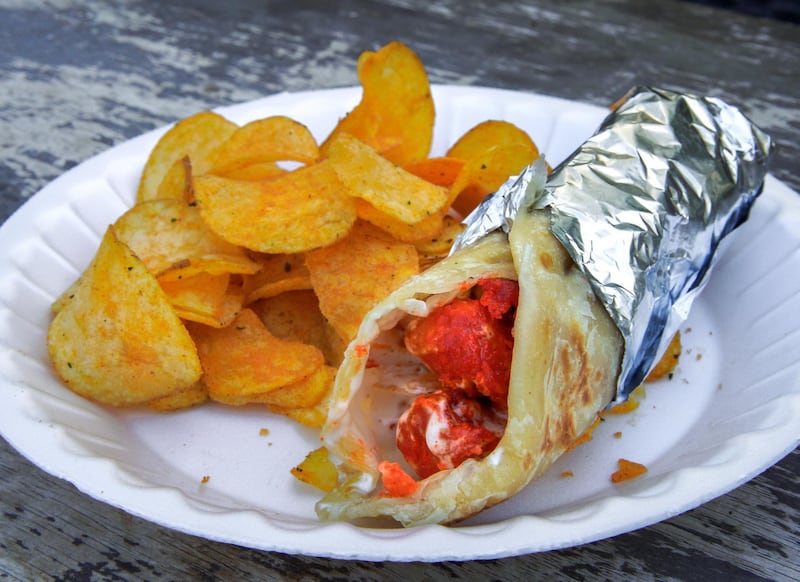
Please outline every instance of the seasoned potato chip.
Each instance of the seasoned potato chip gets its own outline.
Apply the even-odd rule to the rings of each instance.
[[[282,339],[299,341],[322,348],[325,342],[324,318],[319,308],[318,299],[312,290],[296,290],[282,293],[256,302],[249,307],[257,314],[270,332],[277,337]]]
[[[235,405],[251,402],[253,396],[266,393],[301,381],[317,371],[324,363],[324,357],[317,348],[299,342],[282,340],[271,334],[253,311],[245,307],[230,325],[219,330],[200,325],[188,324],[189,330],[196,343],[203,371],[203,381],[208,386],[210,398],[225,403]]]
[[[223,315],[227,290],[229,285],[230,275],[226,273],[215,275],[203,273],[198,274],[175,280],[159,280],[159,282],[179,316],[183,319],[203,323],[220,321]]]
[[[463,216],[467,215],[489,194],[495,191],[510,177],[518,174],[540,155],[536,145],[527,133],[515,125],[506,121],[490,120],[478,124],[461,136],[447,152],[446,157],[462,160],[464,165],[451,186],[451,205]]]
[[[353,196],[364,200],[378,210],[391,216],[408,225],[415,225],[446,208],[448,201],[448,190],[418,177],[385,159],[369,146],[349,134],[340,134],[328,144],[328,157],[339,178]]]
[[[253,121],[237,129],[210,157],[208,173],[220,175],[255,164],[271,163],[282,161],[296,161],[307,165],[314,163],[320,155],[317,142],[306,126],[290,118],[283,116],[272,116]]]
[[[345,347],[330,326],[320,311],[318,299],[312,290],[298,290],[286,292],[257,301],[250,306],[272,334],[281,339],[298,341],[315,346],[323,352],[326,363],[334,366],[339,364]]]
[[[200,362],[193,342],[155,278],[129,248],[116,237],[113,227],[109,227],[92,262],[80,279],[71,299],[63,305],[49,326],[47,342],[50,357],[59,376],[67,386],[82,396],[107,404],[120,406],[142,403],[186,389],[198,381],[201,374]]]
[[[202,382],[198,382],[193,386],[189,388],[164,397],[153,400],[146,403],[148,408],[161,412],[171,412],[188,408],[204,403],[208,400],[208,391],[206,387]]]
[[[184,277],[201,272],[213,274],[232,273],[254,273],[260,268],[260,264],[250,259],[246,250],[226,241],[210,229],[195,206],[176,200],[158,199],[139,203],[117,219],[114,226],[119,238],[133,250],[155,276],[162,278],[170,271],[181,271],[171,274],[172,278]]]
[[[274,296],[289,291],[296,290],[311,289],[310,273],[306,267],[304,255],[299,253],[290,254],[266,254],[256,257],[262,268],[255,274],[244,278],[244,290],[246,297],[246,303],[249,304],[257,300]]]
[[[51,305],[51,311],[54,316],[56,314],[74,298],[76,291],[81,283],[82,275],[72,283]]]
[[[257,182],[234,180],[212,176],[199,176],[195,181],[195,192],[203,217],[213,230],[231,243],[264,253],[289,253],[300,252],[332,243],[345,235],[355,221],[356,215],[355,201],[349,195],[329,162],[323,162],[299,169],[271,181]]]
[[[201,112],[180,121],[169,129],[160,139],[150,154],[143,170],[137,193],[137,202],[157,198],[160,184],[175,163],[188,156],[193,167],[193,172],[198,175],[206,172],[208,157],[237,130],[238,126],[220,115],[212,112]]]
[[[453,183],[464,164],[464,160],[451,157],[433,157],[409,163],[404,166],[407,171],[427,181],[439,186],[450,187]]]
[[[326,156],[331,140],[342,133],[350,134],[371,146],[392,162],[402,165],[428,157],[432,140],[435,110],[426,71],[419,57],[409,48],[398,42],[391,42],[376,52],[365,52],[360,55],[357,67],[363,90],[361,102],[339,122],[321,148]]]
[[[357,214],[359,218],[378,227],[399,241],[414,243],[418,241],[435,237],[443,231],[444,227],[443,219],[446,214],[445,209],[413,225],[409,225],[390,215],[377,209],[364,200],[357,199]]]
[[[268,409],[274,413],[284,415],[301,424],[309,427],[316,428],[321,427],[325,422],[331,403],[333,391],[332,386],[319,403],[314,406],[308,407],[285,407],[273,405],[268,405]]]
[[[489,149],[514,145],[519,145],[534,152],[537,158],[539,154],[538,149],[534,142],[526,132],[514,124],[506,121],[494,120],[489,120],[477,124],[461,136],[450,148],[446,153],[446,157],[467,160],[481,156]]]
[[[191,203],[194,197],[193,193],[192,170],[191,161],[188,155],[175,161],[164,176],[158,187],[155,198],[164,198],[177,200],[187,203]]]
[[[465,227],[460,221],[448,215],[443,218],[444,227],[441,233],[433,237],[423,240],[414,243],[419,255],[421,269],[427,268],[436,262],[446,257],[449,253],[455,240]]]
[[[275,163],[267,162],[257,163],[237,168],[224,172],[217,172],[215,175],[235,180],[254,181],[260,181],[271,180],[287,174],[289,170],[283,168]]]
[[[296,383],[276,389],[256,398],[256,402],[288,408],[306,408],[316,406],[332,388],[336,373],[336,368],[324,365],[308,377]]]
[[[525,145],[514,144],[505,146],[492,147],[482,154],[467,160],[451,188],[452,207],[463,216],[469,214],[487,195],[496,191],[509,177],[517,175],[538,157],[538,152]]]
[[[330,492],[336,487],[338,480],[338,471],[335,465],[330,459],[328,449],[323,446],[310,452],[302,462],[291,470],[291,474],[301,481],[318,488],[326,492]]]
[[[354,337],[362,319],[366,312],[408,278],[416,274],[419,269],[417,253],[413,245],[392,241],[382,236],[376,236],[368,224],[358,223],[345,239],[330,246],[309,252],[306,257],[306,263],[310,271],[312,284],[318,297],[321,311],[344,340],[349,341]]]
[[[644,380],[646,382],[654,382],[672,374],[678,363],[682,351],[681,336],[680,331],[677,331],[671,340],[665,352]]]
[[[202,323],[212,327],[226,327],[232,323],[244,307],[244,293],[240,284],[235,284],[232,282],[228,287],[224,299],[221,313],[218,320],[208,320]]]

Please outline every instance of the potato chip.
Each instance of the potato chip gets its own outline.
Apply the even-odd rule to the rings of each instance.
[[[358,59],[358,76],[363,88],[362,100],[350,113],[339,122],[321,148],[325,156],[332,139],[343,133],[351,134],[371,146],[390,161],[402,165],[428,157],[432,141],[435,110],[426,71],[419,57],[409,48],[398,42],[391,42],[376,52],[363,52]]]
[[[53,315],[57,314],[66,305],[74,298],[76,291],[81,283],[82,275],[72,283],[51,305],[51,311]]]
[[[312,284],[318,297],[321,311],[344,340],[349,341],[354,337],[364,315],[376,304],[408,278],[416,274],[419,269],[417,253],[414,245],[392,241],[382,236],[376,236],[369,225],[358,223],[345,239],[330,246],[309,252],[306,257],[306,263],[310,271]]]
[[[256,398],[254,402],[268,404],[288,408],[306,408],[316,406],[332,388],[337,370],[332,366],[323,365],[307,378],[296,383],[273,390]]]
[[[325,343],[324,318],[319,308],[319,302],[313,290],[296,290],[287,292],[258,301],[249,306],[259,317],[270,332],[277,337],[282,339],[299,341],[319,347]]]
[[[255,164],[271,163],[282,161],[296,161],[307,165],[314,163],[320,155],[317,142],[306,126],[288,117],[282,116],[272,116],[253,121],[239,128],[210,156],[208,173],[220,175]]]
[[[203,219],[197,207],[177,200],[159,199],[139,203],[117,219],[114,226],[119,238],[133,250],[155,276],[162,277],[169,271],[181,271],[170,275],[175,279],[202,272],[214,274],[229,273],[254,273],[261,267],[258,263],[250,259],[245,249],[229,243],[212,231]]]
[[[278,295],[285,292],[295,290],[311,289],[310,273],[306,267],[304,255],[300,253],[290,254],[266,254],[256,257],[262,267],[256,274],[244,278],[244,290],[246,297],[246,304],[262,299]]]
[[[201,381],[189,388],[148,402],[146,407],[161,412],[171,412],[188,408],[201,404],[208,401],[208,391],[206,387]]]
[[[335,465],[330,459],[328,449],[324,447],[320,447],[310,452],[299,465],[291,469],[291,474],[301,481],[311,485],[323,491],[328,492],[332,491],[336,487],[338,480],[338,471]]]
[[[230,275],[226,273],[215,275],[206,273],[201,273],[176,280],[158,281],[167,295],[173,307],[182,319],[204,323],[217,323],[222,319],[225,303],[226,293],[229,285]]]
[[[414,243],[418,241],[434,237],[441,233],[444,228],[443,218],[446,214],[445,210],[441,211],[413,225],[406,224],[384,212],[378,210],[364,200],[357,199],[357,214],[360,219],[376,226],[399,241]]]
[[[416,176],[385,159],[369,146],[349,134],[341,134],[329,142],[327,154],[339,178],[352,195],[367,202],[376,209],[408,225],[415,225],[446,208],[449,194],[447,189],[431,183]]]
[[[355,201],[349,195],[329,162],[320,163],[295,170],[275,180],[260,182],[233,180],[212,176],[199,176],[195,181],[195,194],[200,206],[202,215],[212,229],[231,243],[265,253],[289,253],[300,252],[332,243],[345,235],[355,221],[356,215]]]
[[[158,187],[155,198],[159,199],[164,198],[176,200],[187,203],[191,203],[194,197],[193,192],[192,170],[191,161],[188,155],[175,161],[164,176]]]
[[[416,161],[404,165],[404,169],[413,174],[427,181],[439,186],[450,187],[453,183],[464,164],[464,160],[451,157],[435,157]]]
[[[286,292],[257,301],[250,306],[272,334],[281,339],[298,341],[315,346],[324,354],[326,363],[337,366],[340,362],[344,349],[342,342],[336,340],[338,334],[329,332],[331,328],[320,311],[318,299],[312,290],[298,290]]]
[[[454,217],[448,215],[443,218],[443,223],[444,227],[441,233],[433,237],[419,241],[414,243],[419,255],[421,269],[427,268],[436,262],[448,256],[456,238],[462,233],[465,227],[459,220]]]
[[[466,160],[482,156],[487,150],[500,147],[519,145],[534,152],[536,157],[540,155],[535,143],[526,132],[511,122],[496,120],[489,120],[477,124],[461,136],[450,148],[445,157]]]
[[[137,192],[137,201],[143,201],[157,198],[160,184],[175,163],[188,156],[192,163],[194,175],[205,173],[209,156],[237,130],[238,126],[215,112],[201,112],[180,121],[170,128],[160,139],[152,150],[144,167]]]
[[[537,151],[525,145],[513,144],[489,148],[482,154],[467,160],[451,188],[452,207],[464,217],[474,210],[487,195],[496,191],[509,177],[517,175],[538,157]]]
[[[269,410],[274,413],[284,415],[305,426],[316,428],[321,427],[325,422],[331,403],[333,391],[332,387],[324,396],[320,402],[314,406],[308,407],[284,407],[273,405],[267,405]]]
[[[186,389],[198,381],[201,374],[200,362],[193,342],[156,280],[134,253],[116,237],[113,227],[109,227],[92,262],[82,276],[73,293],[72,299],[65,303],[52,321],[48,331],[47,344],[50,357],[59,376],[66,386],[83,396],[106,404],[122,406],[142,403]]]
[[[203,370],[203,381],[208,386],[210,398],[227,404],[238,405],[250,402],[253,396],[266,393],[304,380],[324,365],[324,357],[317,348],[299,342],[282,340],[272,335],[253,311],[245,308],[228,327],[218,329],[192,324],[187,325],[196,343]]]
[[[240,284],[234,284],[232,281],[229,285],[225,295],[220,315],[217,320],[209,320],[199,323],[204,323],[212,327],[226,327],[232,323],[244,307],[244,293]]]
[[[261,163],[257,163],[237,168],[224,172],[219,172],[214,175],[235,180],[254,181],[260,181],[271,180],[287,174],[290,170],[283,168],[274,162],[265,162]]]
[[[682,350],[681,337],[680,330],[674,334],[665,352],[646,377],[644,381],[648,383],[657,381],[672,374],[678,363]]]

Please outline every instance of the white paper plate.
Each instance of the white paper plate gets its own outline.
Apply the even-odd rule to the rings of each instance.
[[[800,439],[800,196],[770,176],[765,191],[717,269],[683,329],[684,353],[674,379],[651,385],[639,410],[629,415],[610,418],[595,431],[593,440],[566,455],[542,478],[514,498],[455,527],[370,529],[343,523],[319,523],[313,511],[316,493],[290,476],[289,469],[319,444],[315,432],[258,408],[228,408],[211,404],[173,415],[113,410],[91,404],[68,391],[53,376],[44,345],[51,303],[88,264],[107,225],[132,204],[142,163],[164,129],[146,134],[87,161],[44,188],[2,226],[0,238],[0,431],[17,450],[49,473],[68,480],[90,496],[167,527],[213,539],[266,550],[365,560],[454,560],[498,557],[573,546],[642,527],[695,507],[738,486],[781,459]],[[467,128],[488,118],[509,119],[528,131],[554,165],[590,135],[607,112],[601,108],[536,95],[482,88],[438,86],[433,89],[438,113],[433,153],[440,154]],[[220,110],[238,123],[273,114],[286,114],[303,122],[321,139],[359,99],[360,89],[346,89],[279,95]],[[616,487],[608,481],[620,456],[648,465],[647,475]]]

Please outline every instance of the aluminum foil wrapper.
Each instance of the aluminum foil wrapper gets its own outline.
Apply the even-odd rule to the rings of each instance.
[[[538,160],[519,175],[510,179],[465,219],[466,228],[454,245],[454,251],[499,228],[508,232],[518,211],[525,209],[550,209],[552,231],[582,270],[623,335],[625,349],[615,402],[623,402],[645,377],[689,313],[691,304],[705,285],[723,239],[747,219],[750,209],[762,189],[772,145],[770,138],[747,119],[739,110],[716,98],[702,97],[655,88],[634,88],[623,103],[604,120],[597,132],[554,170],[548,179],[544,163]]]

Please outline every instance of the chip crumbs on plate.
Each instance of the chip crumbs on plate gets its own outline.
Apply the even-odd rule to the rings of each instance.
[[[618,470],[611,475],[611,479],[612,483],[621,483],[638,477],[647,472],[646,466],[642,464],[622,458],[618,459]]]

